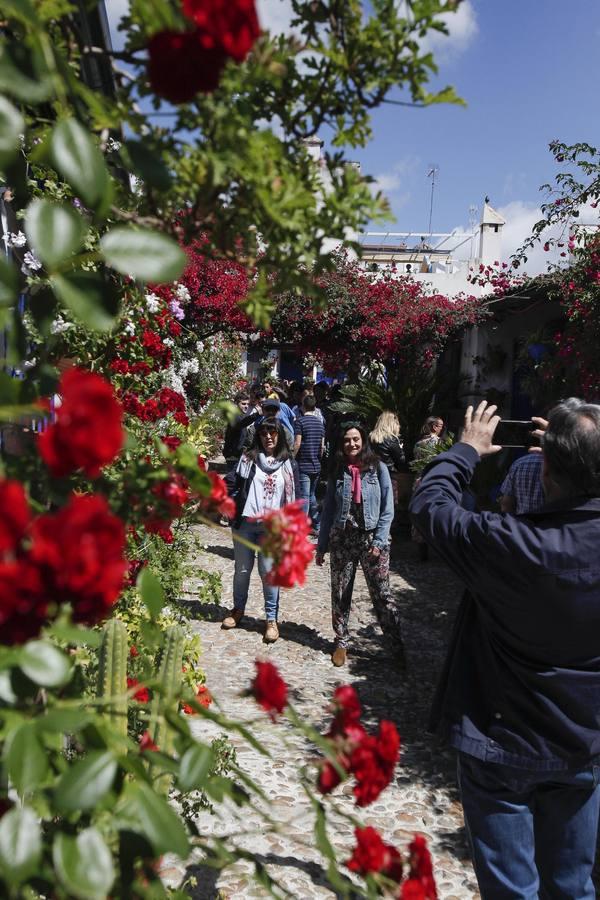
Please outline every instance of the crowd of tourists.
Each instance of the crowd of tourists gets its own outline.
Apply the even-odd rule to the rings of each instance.
[[[457,750],[460,793],[482,900],[553,898],[587,900],[596,896],[592,878],[600,813],[600,564],[600,406],[573,399],[558,403],[545,418],[531,419],[537,444],[510,466],[492,509],[477,509],[470,487],[479,462],[503,449],[493,438],[499,419],[495,406],[468,407],[457,443],[444,438],[444,419],[434,415],[424,421],[421,437],[411,449],[403,445],[399,421],[391,412],[383,413],[369,435],[360,421],[335,413],[327,386],[294,384],[286,395],[269,383],[237,397],[240,414],[228,431],[226,446],[230,488],[236,505],[235,540],[234,607],[222,626],[235,628],[244,615],[255,552],[246,544],[261,539],[256,515],[300,497],[312,521],[318,567],[330,556],[334,666],[346,663],[349,638],[348,624],[356,568],[361,565],[379,623],[401,669],[405,666],[399,607],[389,585],[390,532],[395,514],[395,483],[409,456],[428,462],[416,478],[409,513],[423,560],[431,547],[466,585],[433,706],[430,728]],[[277,640],[278,591],[266,581],[267,564],[259,559],[265,602],[267,642]]]
[[[391,411],[382,412],[370,434],[357,418],[339,413],[335,407],[340,391],[323,381],[315,383],[304,381],[281,386],[269,382],[253,384],[248,391],[239,392],[234,399],[240,411],[226,430],[224,449],[229,490],[237,506],[233,522],[235,567],[232,610],[223,621],[223,628],[236,628],[244,615],[256,553],[254,549],[261,537],[260,514],[296,499],[301,500],[310,519],[316,545],[316,565],[322,567],[326,554],[330,554],[332,620],[335,642],[332,659],[335,666],[345,665],[349,641],[349,620],[356,569],[361,566],[384,637],[400,668],[406,665],[398,609],[389,586],[390,536],[398,499],[397,475],[408,470],[398,417]],[[268,562],[259,554],[258,563],[265,603],[265,643],[278,640],[279,589],[268,582]],[[426,421],[410,457],[438,442],[445,423],[435,415]]]

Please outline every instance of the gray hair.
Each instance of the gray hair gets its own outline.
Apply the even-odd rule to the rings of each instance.
[[[543,437],[543,449],[549,472],[553,480],[566,495],[573,496],[582,496],[595,497],[600,496],[600,405],[587,403],[577,398],[570,398],[561,402],[550,411],[548,428]]]

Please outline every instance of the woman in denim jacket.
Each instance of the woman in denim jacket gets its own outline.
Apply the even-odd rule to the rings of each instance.
[[[391,643],[399,664],[404,667],[404,655],[398,606],[391,592],[389,584],[389,533],[394,513],[392,486],[387,467],[379,461],[370,448],[365,430],[358,422],[343,424],[339,438],[338,447],[329,479],[322,514],[316,559],[316,565],[323,566],[325,552],[330,551],[332,622],[335,635],[335,648],[331,658],[335,666],[342,666],[346,661],[349,633],[348,624],[356,569],[360,561],[379,623],[386,638]]]

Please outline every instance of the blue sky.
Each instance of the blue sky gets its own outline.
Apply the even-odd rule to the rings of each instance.
[[[585,141],[600,146],[598,90],[600,83],[600,2],[592,0],[463,0],[458,13],[448,16],[450,37],[435,36],[431,43],[440,67],[437,85],[453,84],[468,104],[466,108],[445,105],[416,110],[386,105],[374,114],[374,138],[367,148],[349,154],[361,163],[363,171],[376,177],[389,199],[397,221],[388,225],[391,230],[416,231],[428,229],[430,185],[426,175],[430,163],[439,166],[432,223],[434,232],[469,226],[469,206],[476,206],[480,212],[485,194],[508,221],[503,233],[506,256],[519,245],[539,217],[540,185],[553,177],[555,170],[547,146],[554,137],[568,142]],[[290,17],[289,0],[256,0],[263,26],[274,31],[285,31]],[[114,22],[125,9],[128,0],[105,0],[109,16]],[[527,269],[540,270],[547,259],[541,251],[534,254]]]
[[[436,40],[440,68],[439,85],[453,84],[468,104],[466,108],[444,106],[415,110],[385,106],[374,115],[374,138],[370,146],[357,155],[364,170],[376,175],[390,200],[397,219],[396,230],[427,229],[429,214],[429,184],[426,174],[430,162],[440,167],[434,201],[433,230],[445,231],[468,223],[471,203],[480,209],[486,194],[507,220],[504,245],[507,252],[516,248],[538,218],[539,186],[552,178],[556,170],[546,146],[554,137],[568,142],[585,141],[600,146],[598,92],[600,81],[600,5],[594,0],[507,0],[465,0],[454,21],[450,15],[451,37]],[[543,257],[538,253],[528,268],[538,268]]]

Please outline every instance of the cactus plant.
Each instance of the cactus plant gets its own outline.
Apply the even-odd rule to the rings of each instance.
[[[174,737],[174,730],[168,725],[164,714],[180,691],[181,687],[184,637],[182,628],[178,625],[172,625],[166,631],[159,674],[159,687],[155,692],[151,707],[152,739],[162,752],[168,754],[173,753]],[[171,775],[166,774],[157,779],[156,786],[157,790],[167,793],[171,782]]]
[[[104,708],[105,713],[115,730],[125,738],[127,734],[127,714],[128,710],[127,689],[128,634],[125,624],[117,619],[112,619],[105,624],[102,634],[102,640],[99,652],[99,663],[97,689],[97,697],[109,700]]]

